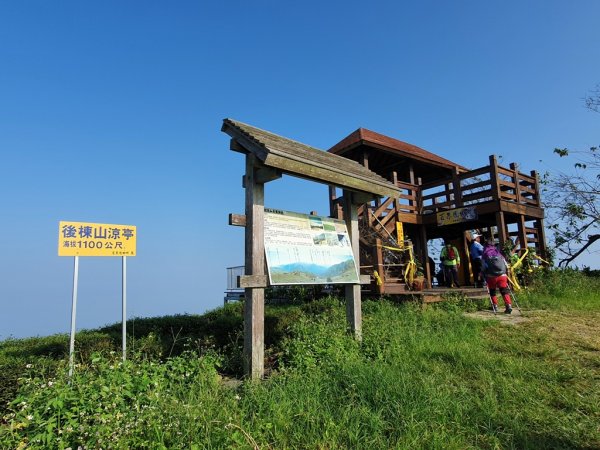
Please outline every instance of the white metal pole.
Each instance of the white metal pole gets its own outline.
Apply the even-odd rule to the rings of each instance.
[[[126,256],[123,256],[122,259],[122,343],[123,355],[122,357],[124,362],[126,359]]]
[[[72,302],[71,324],[70,339],[69,368],[69,377],[71,377],[73,373],[74,365],[74,344],[75,340],[76,318],[77,296],[78,281],[78,277],[79,257],[75,255],[74,260],[74,272],[73,279]]]

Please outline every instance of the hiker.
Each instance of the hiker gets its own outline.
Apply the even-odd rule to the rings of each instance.
[[[498,307],[498,302],[496,294],[496,288],[498,288],[504,300],[505,306],[505,314],[511,314],[512,310],[512,302],[509,293],[507,272],[508,268],[505,260],[502,254],[496,247],[493,240],[488,240],[484,249],[482,259],[483,269],[492,303],[493,311],[497,313]]]
[[[440,259],[442,263],[447,287],[451,288],[454,284],[455,287],[460,287],[458,279],[458,270],[460,267],[460,256],[458,251],[448,240],[440,254]]]
[[[482,259],[484,248],[480,241],[481,234],[474,233],[472,236],[472,241],[470,247],[470,257],[472,270],[474,279],[475,287],[483,287],[483,283],[484,281],[482,273]]]

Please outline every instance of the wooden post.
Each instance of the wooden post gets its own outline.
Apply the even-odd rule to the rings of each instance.
[[[255,165],[256,159],[253,154],[246,154],[245,196],[245,213],[246,217],[245,238],[245,275],[265,275],[264,245],[264,184],[255,181]],[[245,374],[254,380],[261,379],[264,374],[264,287],[255,288],[245,288],[244,319],[244,368]]]
[[[399,221],[400,208],[401,208],[400,204],[400,200],[397,196],[393,202],[394,208],[394,212],[395,216],[394,219],[395,221]],[[395,185],[393,186],[398,186],[398,176],[397,171],[393,171],[391,175],[391,182]]]
[[[360,158],[361,159],[361,163],[365,168],[369,169],[369,152],[367,151],[363,151]]]
[[[416,204],[415,202],[416,209],[416,213],[421,214],[423,213],[423,199],[422,201],[423,194],[421,186],[422,184],[422,180],[420,176],[418,179],[417,177],[417,184],[419,187],[416,193]]]
[[[518,165],[515,163],[511,163],[510,168],[513,172],[513,178],[515,185],[515,200],[517,204],[521,204],[521,191],[520,187],[519,176]]]
[[[425,225],[420,225],[419,227],[420,235],[420,239],[422,243],[423,262],[424,266],[423,268],[425,276],[427,280],[427,287],[432,289],[432,276],[429,263],[429,259],[427,243],[427,234]]]
[[[361,300],[361,288],[360,284],[345,284],[346,313],[349,329],[356,340],[362,340],[362,323]],[[344,208],[344,215],[355,260],[357,265],[360,266],[359,238],[358,217],[358,209],[352,198],[352,192],[348,190],[343,190]]]
[[[518,220],[517,227],[518,225],[518,238],[520,243],[520,247],[525,250],[528,246],[527,233],[526,228],[525,219],[523,215],[519,215]]]
[[[463,206],[462,195],[460,181],[457,167],[454,167],[452,174],[452,181],[455,207],[459,208]]]
[[[536,170],[530,172],[531,177],[534,178],[534,184],[533,188],[535,192],[534,196],[536,202],[536,206],[540,206],[541,204],[541,198],[539,188],[539,176]]]
[[[382,283],[381,285],[377,285],[377,291],[381,296],[384,292],[385,286],[385,278],[383,261],[382,242],[381,238],[376,238],[375,242],[376,242],[375,248],[373,250],[374,268],[378,273]]]
[[[448,208],[450,209],[456,207],[455,200],[453,195],[453,191],[451,188],[451,183],[446,183],[445,186],[445,193],[446,201],[448,204]]]
[[[492,194],[494,200],[498,201],[501,199],[501,195],[500,186],[498,178],[498,166],[497,159],[495,155],[489,155],[490,167],[490,178]]]
[[[462,233],[463,237],[462,243],[463,247],[463,251],[465,256],[463,263],[461,266],[462,271],[464,280],[464,285],[470,285],[470,278],[472,270],[471,269],[471,262],[470,249],[469,242],[467,238],[467,232],[465,231]],[[474,279],[475,282],[475,276]]]
[[[337,199],[336,195],[336,187],[329,185],[330,207],[330,217],[341,220],[343,215],[339,202],[334,201]]]
[[[500,248],[503,248],[504,244],[506,241],[508,236],[504,214],[501,210],[495,213],[496,219],[496,223],[498,232],[498,236]]]
[[[538,219],[535,223],[535,227],[537,228],[538,246],[541,258],[547,259],[548,255],[545,237],[544,219]]]

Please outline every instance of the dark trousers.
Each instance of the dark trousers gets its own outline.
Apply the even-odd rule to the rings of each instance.
[[[484,279],[482,273],[482,259],[472,259],[471,261],[474,280],[475,286],[478,287],[483,287]]]
[[[452,287],[453,282],[456,287],[459,287],[458,274],[458,270],[456,265],[451,266],[449,265],[444,265],[444,269],[445,279],[447,287]]]

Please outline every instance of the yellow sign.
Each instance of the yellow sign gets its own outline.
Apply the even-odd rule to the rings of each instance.
[[[404,238],[403,223],[401,222],[396,222],[397,239],[397,243],[399,248],[402,249],[404,248]]]
[[[438,212],[437,215],[437,222],[438,226],[449,225],[464,222],[475,220],[478,218],[477,210],[473,205],[468,207],[459,208],[446,211]]]
[[[125,225],[103,224],[63,221],[59,221],[58,256],[135,256],[136,252],[136,241],[137,233],[136,226]]]

